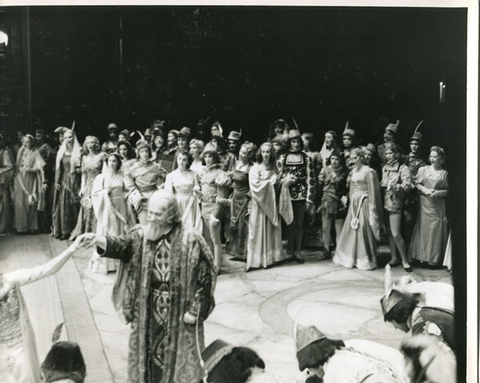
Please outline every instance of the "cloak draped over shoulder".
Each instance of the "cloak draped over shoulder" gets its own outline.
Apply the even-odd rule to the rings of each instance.
[[[162,383],[191,382],[198,382],[204,375],[197,348],[203,349],[203,322],[214,308],[214,293],[216,278],[213,256],[204,239],[197,232],[184,231],[181,226],[175,226],[169,234],[170,248],[168,258],[170,278],[170,298],[166,331],[167,344],[165,348],[163,378]],[[148,357],[148,319],[152,309],[149,305],[149,298],[151,293],[152,267],[155,257],[156,243],[145,239],[141,230],[137,230],[128,235],[107,238],[107,245],[104,254],[98,249],[100,255],[118,259],[129,264],[127,287],[124,303],[124,311],[128,322],[131,322],[128,363],[128,377],[130,383],[149,383],[146,373]],[[199,318],[198,329],[198,345],[196,337],[196,325],[185,324],[182,317],[187,312]]]

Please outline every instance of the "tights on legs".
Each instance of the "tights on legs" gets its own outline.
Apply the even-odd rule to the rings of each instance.
[[[287,233],[288,247],[291,254],[295,257],[300,257],[300,253],[303,240],[303,228],[305,217],[305,201],[304,200],[300,201],[292,201],[293,215],[294,218],[292,223],[287,226]]]

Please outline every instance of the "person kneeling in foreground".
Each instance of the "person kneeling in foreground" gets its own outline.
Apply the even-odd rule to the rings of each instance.
[[[436,336],[419,334],[406,339],[402,343],[400,348],[405,357],[407,373],[412,382],[419,383],[456,383],[456,359],[452,350]]]
[[[404,359],[401,353],[395,349],[373,342],[365,340],[354,340],[346,341],[330,339],[315,327],[311,326],[298,330],[296,338],[297,357],[300,371],[307,369],[307,383],[389,383],[404,383],[408,382],[404,366]]]
[[[42,376],[42,381],[49,383],[83,383],[86,376],[86,366],[79,346],[76,343],[63,341],[53,344],[44,361],[41,366]]]
[[[252,383],[256,382],[261,383],[276,383],[277,381],[265,372],[265,363],[254,350],[246,347],[236,347],[220,339],[213,341],[203,352],[202,357],[204,364],[204,368],[207,375],[206,383]]]

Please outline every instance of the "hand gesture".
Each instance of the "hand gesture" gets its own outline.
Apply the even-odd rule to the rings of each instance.
[[[73,245],[74,246],[78,249],[79,248],[89,248],[93,246],[96,242],[97,237],[95,233],[85,233],[76,238],[76,239]]]
[[[45,183],[43,183],[42,187],[42,191],[45,192],[47,191],[48,187],[49,186]]]
[[[187,311],[184,315],[183,319],[184,323],[188,324],[192,324],[192,325],[196,323],[197,319],[195,316],[191,314]]]
[[[345,206],[347,205],[348,200],[347,196],[343,196],[341,199],[341,203]]]

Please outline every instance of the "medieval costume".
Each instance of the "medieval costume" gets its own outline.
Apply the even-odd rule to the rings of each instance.
[[[318,179],[318,188],[320,196],[320,205],[318,209],[322,216],[323,230],[323,244],[324,250],[321,259],[330,258],[330,253],[332,221],[334,221],[335,226],[336,240],[338,246],[340,236],[347,212],[347,207],[342,204],[342,198],[348,194],[347,179],[348,173],[345,165],[341,163],[341,154],[337,151],[331,154],[339,159],[321,169]]]
[[[316,376],[323,383],[356,383],[360,382],[369,383],[405,383],[409,381],[405,372],[403,355],[398,350],[378,343],[365,340],[336,340],[330,339],[315,327],[311,326],[297,330],[296,339],[297,358],[300,370],[308,369],[308,377]]]
[[[4,296],[0,296],[0,340],[0,382],[17,383],[36,383],[40,381],[40,369],[34,332],[29,318],[28,311],[20,287],[55,274],[68,260],[77,248],[75,243],[58,256],[47,263],[33,268],[15,271],[0,276],[0,290],[6,286],[10,287]]]
[[[55,154],[49,143],[44,142],[38,146],[38,150],[44,161],[45,165],[43,169],[44,173],[44,177],[43,186],[46,186],[46,191],[42,190],[39,197],[42,201],[44,207],[43,211],[39,211],[39,227],[42,232],[51,232],[51,216],[54,192],[54,188],[53,181],[54,183],[55,160]],[[44,139],[46,133],[42,130],[37,130],[35,135],[40,135]]]
[[[200,202],[194,192],[194,187],[197,186],[197,176],[195,172],[188,169],[183,172],[178,168],[167,175],[165,182],[164,189],[174,194],[176,197],[182,219],[183,224],[186,229],[194,229],[201,233],[203,229],[202,215],[200,208]]]
[[[13,200],[14,204],[14,226],[17,232],[24,233],[33,232],[37,233],[39,228],[38,221],[38,210],[43,210],[42,200],[39,198],[44,177],[43,170],[45,163],[42,157],[38,151],[33,145],[33,137],[29,135],[25,135],[24,140],[30,140],[31,147],[22,146],[18,152],[16,164],[15,191]]]
[[[239,162],[231,174],[233,192],[232,194],[230,210],[230,226],[232,237],[228,251],[235,259],[242,260],[246,260],[248,226],[247,221],[247,215],[249,208],[249,204],[251,199],[249,185],[249,172],[251,165],[247,163],[246,167],[241,168],[241,162]]]
[[[129,203],[133,205],[135,209],[139,220],[141,224],[146,224],[147,206],[148,200],[155,190],[156,190],[165,182],[165,170],[158,164],[149,160],[145,161],[145,162],[138,160],[133,163],[125,174],[125,186],[127,190],[127,195]],[[137,144],[137,156],[141,149],[147,149],[151,152],[150,146],[144,141],[139,141]]]
[[[73,142],[71,147],[67,146],[67,141],[64,139],[57,154],[55,168],[55,188],[52,218],[53,224],[53,229],[52,234],[57,238],[67,238],[76,226],[80,204],[79,194],[81,179],[80,170],[80,155],[81,148],[72,130],[66,129],[64,135],[73,135]]]
[[[90,154],[82,156],[81,171],[81,205],[77,221],[77,224],[71,235],[70,239],[73,239],[86,232],[95,232],[96,228],[96,218],[93,210],[91,198],[92,190],[92,186],[95,179],[102,171],[104,165],[105,155],[103,152],[97,153],[90,152]],[[96,137],[88,136],[85,140],[85,144],[91,140],[93,141],[98,140]]]
[[[282,188],[281,193],[285,193],[289,194],[290,198],[291,209],[293,213],[292,219],[286,219],[288,247],[290,254],[300,263],[304,262],[300,255],[301,248],[303,243],[305,212],[309,206],[313,207],[314,197],[314,191],[316,182],[312,159],[305,152],[301,151],[302,140],[299,131],[294,129],[289,131],[288,138],[290,146],[289,151],[280,157],[277,164],[279,171],[280,180],[289,188]],[[292,143],[293,139],[299,141],[298,149],[292,149]],[[289,199],[287,194],[286,199]]]
[[[11,154],[9,149],[5,148],[0,148],[0,234],[7,233],[11,226],[11,220],[12,218],[10,204],[10,188],[13,175],[14,164],[12,160]]]
[[[115,171],[105,166],[102,173],[97,176],[93,182],[91,194],[92,206],[97,223],[96,228],[96,234],[104,236],[113,236],[125,234],[135,223],[135,217],[131,208],[127,203],[125,197],[126,191],[122,172],[118,170]],[[111,259],[98,258],[89,264],[89,269],[94,272],[101,274],[107,274],[108,272],[117,270],[118,262]],[[124,270],[120,270],[117,276],[117,282],[121,275]]]
[[[416,189],[420,192],[419,205],[419,210],[411,241],[409,248],[409,254],[413,259],[435,265],[441,265],[444,259],[448,237],[445,198],[448,193],[448,173],[445,169],[436,170],[431,166],[426,166],[419,169],[416,178]]]
[[[199,234],[185,230],[178,224],[172,230],[157,241],[146,240],[139,229],[126,236],[106,237],[106,248],[102,256],[119,259],[128,264],[129,273],[126,283],[127,289],[124,301],[124,311],[127,321],[131,323],[128,362],[128,381],[132,383],[154,383],[199,382],[204,373],[200,363],[198,351],[204,348],[203,321],[207,319],[214,306],[214,293],[216,278],[212,255],[205,241]],[[188,312],[198,319],[197,324],[186,324],[181,318]]]
[[[263,163],[253,165],[249,172],[249,185],[252,198],[249,225],[247,248],[247,259],[246,270],[253,268],[265,268],[285,259],[286,257],[283,250],[281,232],[281,223],[276,199],[275,188],[277,181],[277,170],[274,165],[267,166]]]
[[[358,168],[354,168],[351,173],[349,199],[349,208],[344,226],[339,239],[333,260],[334,263],[349,268],[356,267],[360,269],[375,269],[377,264],[377,243],[380,239],[380,231],[382,212],[379,184],[374,170],[365,165]],[[362,152],[358,148],[357,153]]]
[[[102,152],[109,154],[117,150],[118,140],[118,128],[116,124],[114,123],[110,123],[107,128],[109,139],[105,142],[102,144],[101,149]]]

